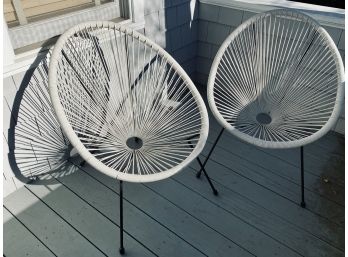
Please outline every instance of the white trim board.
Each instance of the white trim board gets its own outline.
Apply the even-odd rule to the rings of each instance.
[[[24,71],[28,70],[35,60],[39,55],[43,54],[45,55],[48,49],[37,48],[15,56],[15,63],[3,67],[3,78],[5,78]],[[142,22],[132,23],[130,19],[127,20],[125,20],[118,23],[119,24],[125,25],[135,30],[145,29],[144,28],[146,23]]]
[[[303,12],[312,17],[316,20],[321,24],[327,26],[343,29],[345,28],[345,10],[341,9],[323,6],[309,4],[284,0],[199,0],[200,3],[213,5],[230,8],[259,13],[271,10],[277,8],[289,8],[298,10]]]

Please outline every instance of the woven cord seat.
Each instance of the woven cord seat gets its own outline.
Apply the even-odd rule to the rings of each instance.
[[[120,180],[121,240],[120,252],[124,253],[123,242],[122,181],[135,182],[148,182],[164,179],[180,171],[199,155],[205,144],[208,133],[208,117],[204,102],[189,77],[170,55],[157,45],[139,33],[127,28],[108,22],[92,22],[75,26],[63,34],[56,44],[51,57],[49,72],[49,90],[53,106],[64,132],[83,159],[96,169],[113,178]]]
[[[342,108],[344,99],[344,70],[342,60],[334,42],[324,28],[307,15],[291,10],[280,9],[258,14],[241,24],[222,44],[213,62],[209,76],[207,93],[211,111],[223,128],[240,139],[256,146],[267,148],[286,148],[301,147],[301,161],[303,158],[303,146],[317,140],[329,131],[336,123]],[[303,160],[301,162],[302,200],[301,205],[305,206],[304,200],[303,171]]]

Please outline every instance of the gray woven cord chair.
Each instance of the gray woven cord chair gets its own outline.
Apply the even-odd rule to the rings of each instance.
[[[241,24],[222,44],[213,62],[209,76],[207,94],[211,111],[223,128],[201,168],[199,176],[224,130],[244,141],[259,147],[278,149],[300,147],[301,165],[301,206],[305,208],[304,191],[304,175],[303,146],[317,140],[327,133],[336,123],[343,105],[344,95],[344,68],[340,55],[334,42],[323,27],[310,17],[297,11],[281,9],[258,14]]]
[[[135,182],[148,182],[165,179],[179,172],[198,156],[205,144],[208,133],[208,117],[206,108],[202,99],[189,77],[170,55],[146,37],[130,29],[108,22],[90,22],[73,27],[61,36],[55,46],[51,58],[49,69],[49,91],[54,110],[66,136],[82,158],[97,170],[120,181],[120,253],[124,254],[123,237],[123,198],[122,181]]]

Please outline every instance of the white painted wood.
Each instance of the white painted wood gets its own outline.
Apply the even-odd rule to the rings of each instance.
[[[10,38],[7,24],[4,18],[3,19],[3,65],[6,66],[13,64],[15,60],[15,56],[12,44]]]
[[[15,184],[12,180],[12,178],[8,179],[5,179],[4,177],[3,184],[3,197],[5,197],[14,192],[15,192],[17,188],[16,189]]]
[[[144,1],[146,0],[129,0],[129,2],[131,18],[133,22],[142,23],[144,22]]]
[[[16,12],[17,18],[18,16],[18,20],[20,24],[20,25],[24,25],[28,23],[27,19],[25,14],[20,0],[12,0],[13,5]]]
[[[14,175],[11,168],[8,157],[9,149],[8,151],[8,146],[6,142],[7,141],[4,141],[3,146],[3,174],[4,178],[3,183],[4,183],[3,192],[3,197],[5,197],[16,190],[17,188],[15,183],[13,179]]]

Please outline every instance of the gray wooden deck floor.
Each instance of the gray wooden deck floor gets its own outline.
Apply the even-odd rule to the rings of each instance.
[[[225,133],[207,165],[207,169],[220,193],[217,197],[213,195],[205,178],[197,179],[194,174],[198,167],[196,162],[180,173],[169,179],[155,183],[141,184],[124,183],[125,238],[126,256],[189,256],[266,256],[310,256],[314,257],[327,256],[344,256],[344,137],[331,132],[319,141],[305,147],[305,176],[307,209],[299,208],[300,192],[299,149],[283,150],[268,150],[256,148],[239,141],[231,135]],[[15,256],[118,256],[119,227],[118,194],[118,183],[87,166],[77,167],[71,164],[69,175],[40,180],[33,184],[27,185],[4,199],[4,255],[8,257]],[[209,141],[201,157],[203,159],[220,129],[212,116]]]

